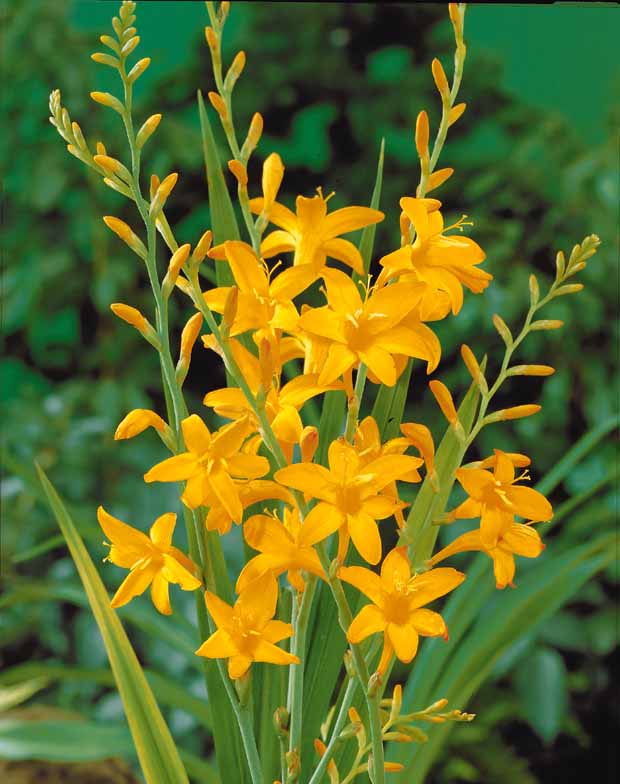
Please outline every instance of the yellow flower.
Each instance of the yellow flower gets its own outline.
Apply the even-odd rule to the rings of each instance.
[[[514,588],[515,561],[514,554],[535,559],[542,552],[545,546],[542,542],[537,531],[528,524],[516,523],[512,514],[502,514],[500,518],[492,539],[487,535],[483,541],[481,528],[459,536],[450,544],[434,555],[429,563],[433,565],[456,553],[468,551],[483,551],[492,559],[497,588],[502,589],[509,585]]]
[[[393,454],[402,455],[410,445],[410,441],[406,438],[397,437],[389,440],[382,445],[378,425],[372,416],[368,416],[358,424],[354,436],[354,446],[361,460],[361,465],[365,465],[382,456]],[[424,463],[423,459],[413,458],[416,462],[416,467],[411,470],[409,475],[399,477],[401,481],[414,482],[421,482],[421,477],[417,469]],[[384,488],[383,494],[398,501],[398,492],[395,480]],[[399,529],[404,526],[404,518],[401,507],[394,512]]]
[[[214,493],[221,504],[233,520],[240,521],[243,514],[239,491],[232,478],[254,479],[265,475],[269,470],[269,461],[264,457],[240,452],[243,442],[248,434],[248,424],[246,420],[239,420],[222,427],[212,435],[202,420],[196,415],[191,415],[182,421],[182,430],[187,452],[169,458],[151,468],[144,476],[146,482],[160,481],[171,482],[186,480],[187,484],[181,499],[189,508],[194,509],[205,503],[210,493]]]
[[[183,590],[196,590],[202,583],[195,575],[197,569],[193,562],[171,544],[176,521],[176,514],[168,513],[161,516],[153,523],[148,536],[109,514],[100,506],[97,512],[98,522],[111,543],[107,560],[130,571],[112,599],[111,606],[115,608],[125,605],[135,597],[142,594],[151,584],[151,598],[158,611],[163,614],[171,614],[169,595],[169,583],[179,584]]]
[[[261,253],[264,258],[269,258],[288,251],[294,251],[294,266],[310,264],[317,278],[326,264],[327,256],[343,262],[360,274],[364,274],[363,263],[360,253],[354,244],[339,236],[381,221],[385,217],[382,212],[370,208],[354,206],[343,208],[327,214],[327,203],[330,197],[323,198],[321,189],[317,189],[317,195],[311,198],[298,196],[296,202],[296,214],[280,203],[276,202],[269,207],[269,220],[282,229],[273,232],[264,239],[261,245]],[[253,213],[260,214],[264,207],[264,198],[255,198],[250,201],[250,207]]]
[[[299,592],[304,590],[305,582],[300,572],[304,571],[321,577],[325,576],[318,557],[313,545],[321,541],[334,531],[320,514],[311,511],[302,524],[297,507],[285,507],[282,522],[276,516],[254,515],[245,522],[243,529],[245,541],[260,554],[248,561],[239,575],[236,587],[237,592],[241,592],[253,580],[268,570],[278,576],[286,571],[288,580]]]
[[[422,304],[421,317],[426,321],[429,317],[425,311],[437,310],[436,298],[432,291],[444,292],[448,295],[453,314],[458,314],[463,304],[463,285],[475,293],[482,293],[493,276],[477,267],[485,258],[485,253],[475,241],[468,237],[457,235],[445,235],[442,215],[439,209],[442,203],[434,199],[421,199],[405,197],[400,200],[401,207],[415,228],[417,235],[414,245],[406,245],[382,258],[380,262],[384,268],[379,280],[383,281],[398,276],[408,279],[411,275],[414,279],[426,282],[431,293]],[[463,223],[459,222],[455,227],[460,228]]]
[[[217,246],[209,252],[210,256],[217,259],[225,258],[229,264],[239,291],[236,313],[229,334],[235,336],[251,330],[257,346],[264,337],[273,340],[274,330],[290,330],[295,329],[299,315],[292,300],[309,286],[317,277],[310,265],[287,269],[273,278],[265,262],[258,258],[250,246],[240,241],[226,241],[223,245]],[[224,312],[231,287],[218,287],[202,293],[210,309],[218,314]]]
[[[253,479],[249,481],[233,480],[239,496],[243,510],[256,503],[270,499],[278,500],[290,503],[294,502],[293,496],[287,489],[273,481],[260,479]],[[207,494],[204,500],[204,505],[209,507],[205,522],[207,530],[217,530],[222,536],[230,531],[233,519],[218,499],[214,492]],[[234,523],[241,524],[241,519],[235,519]]]
[[[329,470],[323,466],[307,463],[294,464],[277,471],[274,478],[283,484],[303,492],[309,497],[319,499],[319,503],[312,509],[311,514],[321,518],[327,532],[339,531],[338,559],[342,562],[346,556],[350,538],[363,559],[372,564],[378,563],[381,557],[382,545],[376,521],[390,516],[403,505],[397,500],[385,495],[380,495],[380,491],[397,479],[410,476],[420,464],[419,459],[403,455],[384,455],[364,465],[354,448],[343,440],[339,439],[332,442],[328,450]]]
[[[421,284],[400,282],[380,289],[376,289],[362,301],[357,285],[347,275],[338,270],[324,270],[323,275],[326,286],[328,305],[306,311],[299,320],[300,329],[328,340],[330,344],[326,360],[319,376],[319,384],[329,384],[361,362],[385,385],[393,386],[397,379],[397,371],[392,354],[399,354],[426,359],[429,373],[436,365],[438,357],[431,354],[427,343],[414,328],[403,326],[401,322],[420,300],[425,287]]]
[[[209,658],[228,658],[228,675],[233,679],[239,679],[246,674],[252,662],[265,662],[284,665],[299,663],[299,658],[277,647],[275,643],[292,636],[293,630],[291,624],[276,620],[272,620],[275,613],[278,596],[278,588],[276,580],[270,571],[247,585],[232,607],[213,593],[205,591],[205,599],[208,611],[218,628],[196,651],[197,655]]]
[[[322,386],[318,384],[318,374],[306,374],[298,376],[281,386],[279,374],[275,377],[275,384],[270,384],[265,401],[265,410],[274,433],[288,461],[292,460],[294,445],[299,443],[304,427],[299,411],[306,401],[328,390],[341,389],[343,384],[337,383]],[[228,387],[209,392],[202,401],[205,405],[213,408],[218,415],[230,419],[248,417],[257,431],[258,421],[250,404],[239,387]],[[263,381],[260,360],[237,341],[231,344],[234,357],[253,395],[257,396]]]
[[[527,478],[527,473],[515,478],[514,464],[507,454],[499,450],[495,450],[494,473],[481,468],[461,468],[456,471],[456,477],[469,497],[449,514],[451,519],[467,519],[480,517],[480,535],[482,544],[489,548],[494,548],[505,525],[506,516],[511,518],[516,514],[532,522],[548,520],[553,516],[552,506],[542,494],[534,489],[515,484],[519,479]]]
[[[442,636],[447,639],[447,627],[440,614],[422,607],[456,588],[465,578],[464,574],[452,568],[440,568],[412,576],[406,546],[392,549],[383,562],[380,576],[366,568],[353,566],[340,568],[338,574],[339,578],[353,585],[373,602],[363,607],[353,620],[347,633],[347,639],[354,644],[377,632],[382,632],[384,636],[384,647],[378,671],[384,672],[394,652],[400,661],[408,664],[415,656],[418,648],[419,636]]]

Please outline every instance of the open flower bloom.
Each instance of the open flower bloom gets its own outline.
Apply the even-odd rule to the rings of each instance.
[[[255,580],[247,584],[232,607],[213,593],[206,591],[205,598],[207,609],[218,628],[196,651],[197,655],[209,658],[228,658],[228,672],[231,679],[239,679],[246,674],[252,662],[266,662],[283,665],[299,662],[299,658],[277,647],[276,643],[293,635],[293,628],[290,623],[272,619],[275,614],[278,596],[278,586],[275,578],[270,572],[266,572]]]
[[[286,571],[288,581],[299,591],[303,591],[306,584],[300,572],[305,571],[323,578],[325,575],[313,545],[321,541],[333,532],[320,515],[311,511],[303,523],[300,519],[299,510],[295,507],[285,507],[282,522],[277,516],[254,515],[245,522],[243,529],[244,537],[248,545],[261,553],[246,563],[238,578],[236,589],[240,593],[248,584],[269,569],[276,577]]]
[[[254,479],[250,481],[233,480],[241,502],[243,510],[256,503],[267,500],[278,500],[287,503],[295,503],[292,495],[286,488],[272,480]],[[239,525],[243,521],[239,519],[233,519],[214,493],[210,493],[204,500],[204,505],[208,507],[205,523],[207,530],[217,530],[220,535],[224,535],[230,531],[233,522]]]
[[[296,377],[281,386],[279,373],[274,383],[270,384],[265,401],[265,411],[274,433],[288,461],[291,463],[294,445],[299,443],[304,426],[299,411],[307,400],[328,390],[341,389],[342,383],[319,386],[318,381],[318,374],[305,374]],[[218,415],[231,419],[248,417],[258,432],[258,421],[250,404],[241,389],[237,387],[227,387],[210,392],[202,399],[205,405],[213,408]],[[260,360],[236,340],[232,346],[234,357],[252,393],[256,397],[262,384]]]
[[[512,514],[504,514],[499,517],[500,522],[495,531],[493,540],[488,537],[482,538],[481,529],[477,529],[459,536],[450,544],[434,555],[429,563],[433,565],[456,553],[468,551],[483,551],[492,559],[497,588],[502,589],[509,585],[514,588],[513,582],[515,571],[515,562],[514,555],[518,555],[533,558],[537,557],[543,550],[545,546],[542,542],[538,533],[531,525],[516,523]]]
[[[212,435],[198,415],[191,415],[182,421],[182,432],[188,451],[165,460],[151,468],[144,476],[146,482],[160,481],[171,482],[186,480],[187,484],[181,499],[191,510],[205,503],[212,492],[233,520],[241,521],[243,513],[243,507],[233,478],[252,479],[264,476],[269,470],[269,461],[264,457],[242,452],[241,448],[248,433],[248,422],[242,419],[224,426]]]
[[[380,494],[385,487],[401,477],[410,477],[420,464],[420,459],[404,455],[384,455],[364,465],[354,448],[343,440],[339,439],[331,443],[328,451],[329,469],[319,465],[308,463],[295,464],[279,470],[275,475],[276,481],[305,493],[307,497],[319,499],[319,503],[313,508],[310,514],[321,518],[328,533],[339,531],[338,559],[342,562],[346,556],[350,538],[360,554],[368,563],[375,564],[381,559],[382,545],[376,521],[390,516],[403,505],[396,499]]]
[[[378,668],[378,672],[384,672],[394,652],[400,661],[408,664],[415,656],[418,648],[419,636],[447,637],[447,627],[441,616],[436,612],[422,608],[431,601],[450,592],[466,578],[464,574],[452,568],[440,568],[412,576],[406,547],[398,547],[389,552],[383,562],[380,576],[364,567],[340,567],[338,574],[340,579],[353,585],[370,599],[372,603],[363,607],[353,620],[347,633],[347,639],[354,644],[377,632],[382,632],[384,636],[384,648]]]
[[[384,269],[380,277],[380,282],[395,277],[408,278],[410,273],[417,280],[426,282],[432,290],[444,292],[448,295],[453,314],[457,315],[463,304],[463,285],[475,293],[482,293],[493,276],[477,267],[485,258],[485,253],[472,238],[459,235],[445,235],[442,215],[439,209],[442,203],[434,199],[423,199],[404,197],[400,201],[401,207],[415,228],[417,236],[413,245],[406,245],[382,258],[380,262]],[[437,309],[431,296],[428,303],[423,303],[422,318],[428,320],[426,309]]]
[[[407,438],[401,437],[392,438],[382,445],[378,426],[373,416],[368,416],[359,423],[354,434],[354,447],[360,458],[362,466],[367,464],[384,455],[396,454],[401,456],[411,445]],[[416,483],[422,481],[418,469],[424,463],[423,459],[415,458],[417,465],[408,475],[399,476],[400,481]],[[383,494],[399,501],[396,481],[393,481],[382,490]],[[404,526],[404,518],[401,507],[394,512],[399,529]]]
[[[375,289],[363,302],[358,287],[350,277],[338,270],[324,270],[323,275],[326,285],[328,305],[304,312],[299,321],[300,329],[327,339],[330,343],[326,361],[319,375],[319,384],[329,384],[361,362],[386,386],[393,386],[397,379],[397,371],[392,354],[398,354],[425,359],[429,362],[429,372],[433,369],[436,357],[429,355],[427,343],[421,339],[415,330],[401,325],[403,320],[419,301],[425,288],[424,284],[399,282],[381,289]]]
[[[97,512],[98,522],[111,543],[109,554],[105,560],[109,560],[116,565],[130,570],[129,574],[120,586],[112,600],[111,606],[115,608],[121,607],[143,592],[151,584],[151,597],[154,605],[160,613],[169,615],[172,611],[169,598],[169,583],[179,584],[183,590],[196,590],[202,583],[196,576],[197,568],[194,563],[171,543],[176,521],[176,514],[168,513],[159,517],[150,528],[149,536],[112,516],[100,506]]]
[[[506,514],[510,517],[518,515],[532,522],[548,520],[553,516],[552,506],[541,493],[531,488],[514,484],[524,476],[515,478],[514,464],[506,453],[495,449],[495,460],[494,473],[480,468],[459,468],[455,475],[469,497],[449,514],[451,519],[460,519],[481,518],[480,533],[482,544],[486,547],[492,548],[496,546],[500,532],[504,529]]]
[[[339,236],[379,222],[384,219],[384,213],[370,208],[354,206],[343,208],[327,214],[327,203],[330,197],[324,198],[321,189],[317,189],[317,195],[311,198],[298,196],[296,202],[296,214],[277,201],[269,207],[269,220],[281,228],[265,237],[261,245],[261,253],[264,258],[269,258],[288,251],[294,251],[294,266],[310,264],[317,278],[325,266],[327,257],[334,258],[345,263],[359,274],[364,274],[363,263],[360,253],[353,243],[343,239]],[[253,213],[258,214],[262,212],[264,204],[264,198],[255,198],[250,201],[250,207]]]
[[[317,277],[310,265],[287,269],[273,278],[265,262],[258,258],[251,247],[243,241],[226,241],[222,246],[218,246],[210,251],[209,256],[220,259],[223,253],[230,267],[239,291],[236,312],[229,334],[235,336],[251,330],[257,345],[264,338],[273,339],[274,330],[290,330],[295,328],[298,318],[298,312],[292,300],[307,288]],[[206,303],[212,311],[223,314],[227,303],[230,287],[217,287],[203,293]]]

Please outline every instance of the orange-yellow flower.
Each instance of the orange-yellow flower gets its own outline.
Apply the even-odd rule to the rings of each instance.
[[[299,510],[295,507],[285,507],[282,521],[276,516],[254,515],[245,522],[243,529],[245,539],[248,545],[261,553],[246,563],[238,578],[236,589],[239,593],[253,580],[269,569],[276,577],[286,571],[288,580],[299,592],[304,590],[305,582],[300,572],[304,571],[321,577],[325,576],[319,559],[313,545],[323,540],[333,532],[328,522],[319,514],[312,510],[302,523],[300,519]]]
[[[298,322],[300,329],[328,340],[330,344],[326,360],[319,376],[319,384],[330,383],[361,362],[385,385],[393,386],[397,379],[397,371],[392,354],[400,354],[427,360],[429,373],[436,366],[438,356],[429,352],[428,342],[415,329],[403,326],[401,322],[419,301],[425,288],[423,284],[399,282],[374,291],[362,301],[358,287],[349,276],[338,270],[323,271],[329,305],[305,311]]]
[[[218,259],[225,258],[229,264],[239,291],[236,312],[229,334],[235,336],[251,330],[257,345],[264,338],[273,339],[274,330],[290,330],[295,329],[299,315],[292,300],[309,286],[317,277],[310,265],[287,269],[273,278],[265,262],[258,258],[250,246],[240,241],[229,241],[210,250],[209,255]],[[204,298],[211,310],[218,313],[224,312],[231,287],[219,287],[204,292]]]
[[[434,555],[429,563],[433,565],[456,553],[468,551],[483,551],[492,559],[497,588],[502,589],[509,585],[514,588],[513,582],[515,571],[515,563],[514,554],[535,559],[542,552],[545,546],[542,542],[538,533],[530,524],[516,523],[512,514],[503,514],[491,540],[487,534],[483,542],[481,528],[468,532],[458,537],[450,544]]]
[[[244,453],[240,451],[248,432],[248,421],[241,420],[228,424],[212,434],[198,415],[191,415],[182,421],[182,430],[187,452],[169,458],[151,468],[144,476],[146,482],[160,481],[171,482],[186,480],[187,484],[181,499],[189,508],[194,509],[205,503],[210,493],[214,494],[233,520],[241,521],[243,510],[238,489],[232,478],[254,479],[265,475],[269,470],[269,461],[261,456]]]
[[[239,496],[243,510],[254,504],[262,501],[274,499],[290,503],[294,502],[293,496],[287,489],[273,481],[261,479],[254,479],[247,481],[233,480]],[[217,530],[221,536],[229,532],[233,522],[241,525],[242,519],[233,519],[214,492],[208,494],[204,500],[204,505],[209,508],[205,522],[207,530]]]
[[[461,468],[456,471],[457,478],[469,497],[449,514],[452,519],[466,519],[480,517],[480,535],[482,544],[490,549],[495,547],[501,532],[505,527],[507,515],[511,519],[515,514],[533,522],[548,520],[553,516],[552,506],[541,493],[531,488],[514,484],[525,475],[515,478],[514,464],[507,454],[499,450],[495,450],[495,463],[493,472],[480,468]]]
[[[205,599],[208,611],[218,628],[196,651],[197,655],[209,658],[228,658],[228,675],[233,679],[239,679],[245,675],[253,662],[266,662],[283,665],[299,662],[299,658],[277,647],[276,643],[293,635],[292,625],[272,618],[275,614],[278,595],[278,588],[276,580],[270,572],[266,572],[245,587],[232,607],[213,593],[205,591]]]
[[[179,584],[183,590],[196,590],[202,583],[195,575],[197,569],[193,562],[172,544],[172,537],[176,522],[176,514],[168,513],[161,516],[152,525],[148,536],[109,514],[100,506],[97,512],[98,521],[111,544],[109,554],[106,559],[119,566],[130,570],[129,574],[121,584],[111,602],[111,606],[115,608],[125,605],[135,597],[142,594],[151,584],[151,598],[158,611],[163,614],[172,614],[169,597],[169,583]]]
[[[330,197],[324,198],[321,190],[317,188],[317,195],[311,198],[298,196],[296,202],[296,214],[280,203],[276,202],[269,207],[269,220],[281,229],[266,236],[261,245],[261,253],[264,258],[269,258],[288,251],[294,251],[294,266],[310,264],[317,278],[325,266],[327,257],[333,258],[343,262],[360,274],[364,273],[361,255],[353,243],[343,239],[339,236],[381,221],[385,217],[382,212],[370,208],[354,206],[343,208],[327,214],[327,203]],[[250,201],[250,207],[253,213],[260,214],[264,207],[264,198],[255,198]]]
[[[397,479],[410,476],[420,464],[419,459],[403,455],[384,455],[366,464],[362,462],[354,447],[339,438],[331,443],[328,451],[329,469],[322,466],[308,463],[295,464],[279,470],[275,475],[276,481],[303,492],[309,497],[320,500],[310,513],[323,518],[326,531],[339,531],[338,559],[342,562],[346,556],[350,538],[363,559],[372,564],[378,563],[381,557],[382,545],[376,521],[391,516],[402,505],[399,501],[386,495],[381,495],[381,490]]]
[[[393,654],[402,662],[409,663],[416,655],[420,636],[444,636],[447,640],[447,627],[440,614],[427,609],[422,609],[424,605],[448,593],[458,586],[465,578],[464,574],[452,568],[440,568],[412,576],[406,547],[399,547],[392,550],[383,561],[380,576],[364,567],[340,567],[338,574],[339,578],[353,585],[370,599],[372,604],[365,605],[353,620],[347,632],[349,642],[356,644],[372,634],[382,632],[384,636],[384,648],[378,668],[378,672],[384,672]]]
[[[421,199],[405,197],[400,200],[401,207],[415,228],[417,236],[413,245],[406,245],[382,258],[380,262],[384,269],[380,277],[380,281],[399,276],[408,279],[410,275],[415,279],[426,282],[430,292],[422,303],[421,314],[423,320],[427,320],[426,309],[436,310],[436,303],[433,291],[445,292],[449,298],[453,314],[458,314],[463,304],[463,285],[475,293],[482,293],[493,276],[477,267],[485,258],[485,253],[475,241],[468,237],[457,235],[445,235],[442,215],[439,209],[442,203],[434,199]]]

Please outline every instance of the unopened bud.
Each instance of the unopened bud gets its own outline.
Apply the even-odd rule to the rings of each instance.
[[[244,675],[233,680],[234,686],[241,705],[243,706],[247,704],[252,691],[252,683],[251,679],[252,675],[250,668]]]
[[[504,321],[498,314],[494,314],[492,318],[493,323],[497,331],[508,348],[513,345],[513,338],[511,332],[509,328]]]
[[[111,156],[96,154],[93,158],[96,164],[100,166],[105,172],[119,177],[129,184],[132,182],[132,176],[128,169],[119,161]]]
[[[187,322],[182,332],[181,341],[180,358],[189,364],[191,353],[194,345],[199,335],[202,328],[203,318],[201,313],[196,313]]]
[[[244,51],[239,51],[235,57],[226,75],[224,82],[224,89],[229,92],[233,89],[236,82],[243,71],[246,63],[246,56]]]
[[[130,439],[138,435],[151,426],[158,431],[163,432],[167,426],[165,421],[153,411],[145,409],[136,409],[129,412],[117,427],[114,436],[114,440],[121,440]]]
[[[134,36],[121,46],[121,53],[124,57],[128,57],[134,50],[138,45],[140,41],[140,36]]]
[[[461,355],[464,363],[473,380],[478,386],[483,393],[488,392],[488,386],[483,373],[471,349],[465,343],[461,347]]]
[[[417,152],[421,159],[428,159],[429,153],[428,145],[429,145],[429,124],[427,112],[423,110],[417,115],[415,134],[415,141]]]
[[[113,216],[104,216],[103,220],[108,227],[120,238],[138,255],[142,258],[146,260],[147,252],[143,243],[125,222]]]
[[[564,322],[560,320],[539,320],[534,322],[530,325],[530,329],[534,331],[548,330],[552,330],[561,328],[564,324]]]
[[[263,338],[259,344],[259,360],[261,383],[259,394],[265,398],[272,386],[272,382],[274,373],[274,361],[273,350],[271,344],[267,339]]]
[[[454,172],[454,168],[446,167],[447,168],[439,169],[431,174],[428,179],[426,191],[428,193],[441,185],[449,179]]]
[[[178,179],[178,173],[171,173],[157,186],[149,208],[149,217],[157,217],[162,210],[166,201],[176,184]],[[154,179],[151,184],[155,184]]]
[[[90,93],[90,97],[96,102],[107,107],[111,108],[120,114],[124,114],[124,107],[121,101],[109,93],[95,91]]]
[[[534,415],[541,410],[541,406],[536,404],[527,404],[508,408],[497,411],[487,416],[483,420],[484,424],[488,424],[500,421],[503,421],[519,419]]]
[[[212,53],[212,54],[217,52],[219,55],[219,39],[212,27],[206,25],[205,30],[205,38],[208,45]]]
[[[404,768],[404,764],[400,763],[385,761],[384,764],[384,768],[385,772],[401,772]]]
[[[284,738],[288,737],[288,733],[290,717],[286,707],[280,706],[275,710],[273,718],[275,731],[278,737]]]
[[[256,112],[253,116],[249,127],[248,134],[241,151],[241,157],[243,160],[247,160],[257,146],[262,135],[263,129],[263,119],[260,113]]]
[[[247,190],[248,176],[246,168],[239,160],[234,159],[228,162],[228,168],[235,177],[241,190]]]
[[[584,288],[584,284],[568,284],[558,287],[553,293],[553,297],[563,296],[580,292]]]
[[[209,99],[213,107],[217,112],[221,119],[222,123],[228,122],[228,113],[225,101],[219,94],[211,90],[208,94]]]
[[[367,686],[367,692],[369,697],[374,697],[378,690],[382,684],[383,680],[382,676],[380,672],[376,671],[370,677]]]
[[[450,90],[447,78],[443,67],[440,61],[436,57],[432,62],[432,72],[435,84],[443,100],[447,100],[450,94]]]
[[[301,770],[301,764],[298,751],[295,749],[285,754],[285,760],[287,768],[287,783],[293,784],[298,781]]]
[[[186,263],[190,253],[191,247],[188,242],[178,248],[173,254],[170,260],[167,272],[162,283],[162,295],[165,300],[168,299],[178,280],[180,271],[184,264]]]
[[[156,332],[152,326],[139,310],[131,306],[121,303],[112,303],[110,307],[114,314],[121,319],[135,328],[146,338],[149,343],[159,350],[160,346],[160,342]]]
[[[400,715],[400,711],[402,706],[402,686],[398,683],[394,688],[391,702],[390,711],[390,720],[393,721]]]
[[[314,456],[319,444],[319,432],[316,426],[307,426],[303,428],[299,442],[302,462],[312,462]]]
[[[206,230],[201,237],[195,248],[191,258],[191,264],[199,264],[203,261],[210,249],[212,241],[212,234],[211,230]]]
[[[448,127],[452,126],[462,115],[466,108],[467,104],[463,102],[456,105],[450,109],[448,116]]]
[[[532,306],[534,306],[538,303],[540,295],[540,291],[538,282],[535,275],[531,274],[529,277],[529,283],[530,301]]]
[[[262,174],[262,187],[264,200],[263,211],[268,214],[277,197],[278,192],[283,179],[284,167],[280,156],[276,153],[271,153],[264,162]]]
[[[110,36],[106,35],[101,35],[99,40],[106,46],[114,51],[116,54],[120,54],[120,48],[116,40]]]
[[[71,127],[75,141],[78,146],[81,150],[87,150],[88,148],[81,129],[77,122],[72,122]]]
[[[545,365],[536,365],[532,364],[530,365],[520,365],[509,368],[506,374],[508,376],[548,376],[554,374],[555,370],[553,367]]]
[[[458,416],[451,393],[445,385],[440,380],[434,380],[429,382],[429,387],[439,406],[442,412],[450,424],[454,424],[458,420]]]
[[[132,68],[127,75],[127,79],[129,83],[135,82],[144,72],[149,66],[151,62],[151,58],[147,57],[138,61]]]
[[[449,3],[449,14],[454,30],[457,41],[459,41],[462,39],[463,27],[463,22],[458,3]]]
[[[162,116],[161,114],[154,114],[149,117],[140,128],[136,137],[136,142],[138,149],[141,149],[157,128],[161,120]]]
[[[97,154],[103,155],[107,154],[105,145],[101,142],[100,141],[96,143],[96,150]]]

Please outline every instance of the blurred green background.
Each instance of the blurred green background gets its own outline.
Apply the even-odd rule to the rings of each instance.
[[[89,90],[115,90],[112,71],[89,60],[117,7],[116,2],[15,0],[3,4],[4,68],[2,156],[4,186],[1,391],[3,408],[2,549],[3,603],[0,628],[5,686],[44,672],[47,678],[32,704],[40,710],[76,712],[93,722],[123,722],[122,704],[110,684],[105,655],[95,624],[82,600],[75,571],[32,471],[36,457],[69,503],[96,560],[105,555],[94,513],[98,503],[141,528],[176,503],[175,488],[145,486],[140,475],[165,452],[153,433],[115,445],[112,432],[127,411],[136,407],[163,409],[156,358],[136,333],[111,316],[109,302],[123,301],[150,312],[150,298],[137,259],[102,225],[101,214],[114,214],[138,225],[128,205],[69,155],[47,118],[47,95],[55,87],[91,142],[103,138],[111,155],[127,157],[117,116],[89,100]],[[444,350],[438,376],[455,391],[463,391],[468,380],[457,355],[462,341],[496,362],[501,350],[490,320],[495,311],[516,327],[527,304],[527,275],[534,268],[542,284],[552,281],[554,255],[595,231],[604,243],[580,279],[587,287],[578,297],[559,300],[546,315],[567,322],[563,331],[535,334],[523,345],[522,361],[552,363],[559,371],[548,380],[519,379],[500,397],[503,405],[540,400],[544,413],[509,427],[485,429],[477,447],[486,455],[494,446],[531,454],[535,480],[551,469],[574,441],[617,415],[619,102],[620,72],[614,53],[620,27],[617,7],[590,3],[546,6],[473,5],[466,18],[467,61],[461,95],[470,108],[451,131],[440,163],[455,167],[457,173],[438,192],[449,219],[468,213],[495,279],[484,298],[469,295],[460,315],[437,326]],[[421,107],[437,122],[438,104],[430,72],[433,55],[451,67],[452,39],[445,6],[439,4],[251,3],[234,3],[225,33],[225,60],[245,48],[249,64],[235,92],[236,127],[245,129],[254,110],[265,116],[265,133],[250,171],[251,183],[259,183],[260,163],[273,149],[281,153],[287,168],[281,198],[286,204],[320,186],[337,192],[331,207],[369,203],[380,139],[387,139],[382,206],[388,216],[377,232],[376,257],[393,249],[398,241],[398,198],[414,192],[418,176],[411,128]],[[476,724],[457,728],[432,782],[539,782],[580,780],[596,753],[614,781],[614,754],[607,739],[619,716],[611,685],[617,673],[617,619],[612,599],[617,583],[617,568],[606,570],[537,634],[526,641],[466,708],[480,715]],[[145,172],[182,173],[167,213],[179,241],[194,243],[210,223],[194,92],[213,88],[203,29],[208,19],[203,2],[144,2],[138,4],[139,56],[152,56],[152,66],[138,83],[136,113],[140,119],[160,110],[165,117],[145,155]],[[586,541],[590,525],[613,527],[615,522],[614,471],[617,443],[607,434],[551,499],[556,505],[595,486],[595,491],[548,539]],[[175,638],[154,642],[148,631],[161,621],[144,601],[123,612],[144,664],[203,696],[200,674]],[[197,349],[186,387],[195,412],[205,391],[223,385],[223,372]],[[416,370],[407,417],[418,421],[420,409],[437,438],[444,427],[427,391],[423,371]],[[175,736],[190,751],[204,756],[194,715],[171,706],[166,712]],[[177,633],[191,646],[191,598],[175,594]],[[97,770],[102,782],[133,780],[121,762]],[[238,531],[224,540],[234,570],[241,558]],[[189,313],[181,298],[172,318],[176,336]],[[19,781],[37,780],[16,763],[0,762]],[[119,572],[111,566],[101,569],[110,589],[118,584]],[[72,782],[96,780],[79,770]]]

